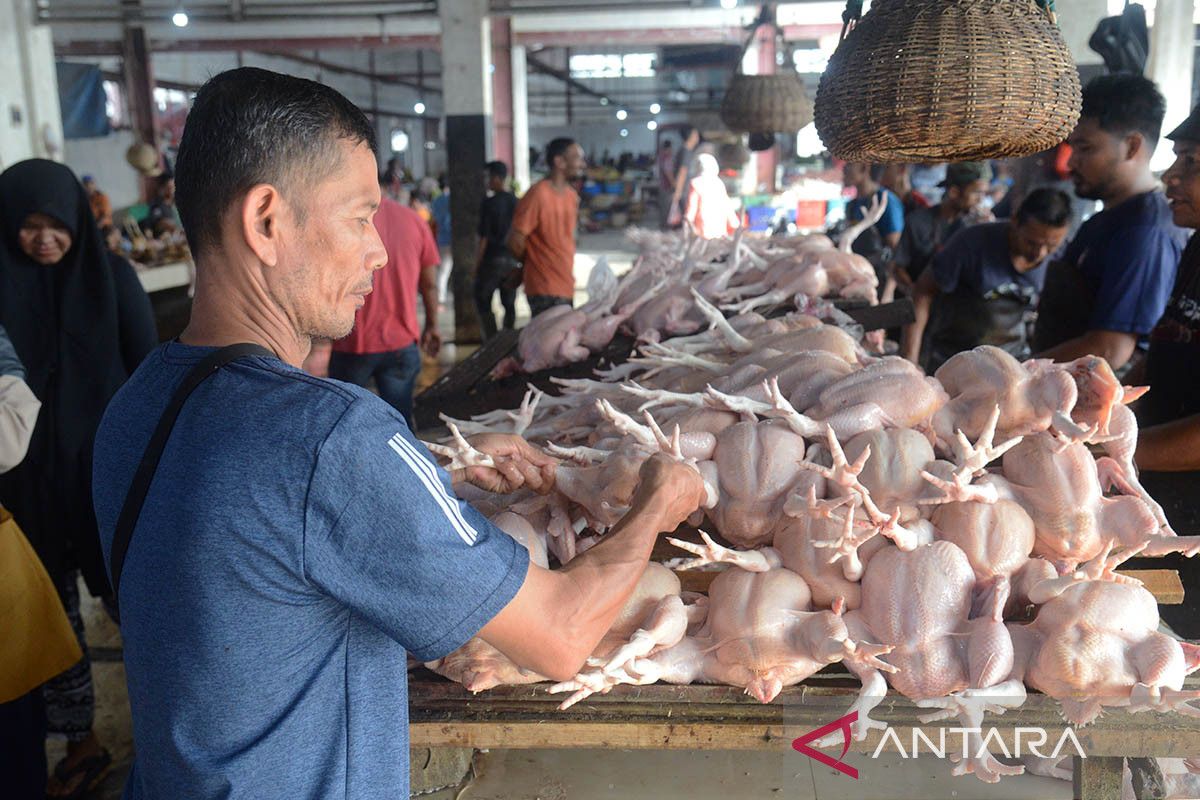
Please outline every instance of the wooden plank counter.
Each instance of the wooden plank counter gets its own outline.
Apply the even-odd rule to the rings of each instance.
[[[836,663],[798,685],[784,689],[771,704],[761,704],[738,687],[719,685],[686,685],[615,686],[608,694],[592,695],[564,712],[557,707],[568,694],[549,695],[549,683],[499,687],[474,695],[460,685],[419,667],[410,673],[410,744],[415,747],[451,747],[514,749],[540,748],[792,751],[791,741],[846,714],[859,690],[859,680]],[[1110,708],[1092,725],[1072,729],[1087,759],[1074,758],[1075,797],[1084,800],[1121,800],[1121,776],[1127,759],[1200,757],[1200,718],[1151,712],[1134,714]],[[1067,728],[1056,701],[1031,689],[1023,707],[984,717],[985,732],[994,729],[1010,753],[1016,750],[1018,728],[1046,731],[1045,754],[1051,753]],[[945,725],[948,751],[963,747],[957,721],[922,726],[918,717],[928,712],[891,689],[871,717],[889,724],[903,747],[910,748],[916,728],[933,742],[939,742],[939,728]],[[1142,581],[1160,604],[1180,604],[1185,592],[1175,570],[1119,570]],[[684,591],[706,591],[717,571],[678,571]],[[851,742],[851,752],[874,753],[885,734],[874,730],[864,742]],[[687,555],[660,538],[652,557],[659,561]],[[698,530],[681,528],[676,537],[699,542]],[[1199,673],[1185,680],[1184,689],[1200,691]],[[1132,759],[1131,766],[1148,769],[1154,762]],[[895,740],[889,736],[882,749],[896,752]],[[868,761],[846,756],[860,768]],[[1023,739],[1027,748],[1032,732],[1024,732]],[[990,748],[995,755],[1002,752],[993,742]],[[1064,752],[1075,753],[1069,741]]]
[[[736,687],[717,685],[687,685],[616,686],[607,695],[594,695],[563,712],[556,707],[566,695],[548,695],[547,684],[499,687],[474,695],[458,684],[419,668],[410,675],[410,741],[413,746],[444,746],[511,749],[564,748],[790,750],[792,739],[844,716],[859,689],[858,680],[835,664],[799,685],[785,688],[771,704],[762,704]],[[1074,731],[1087,756],[1158,757],[1193,757],[1200,754],[1200,719],[1174,714],[1138,713],[1109,710],[1095,723]],[[1044,727],[1052,750],[1066,726],[1053,699],[1031,691],[1023,707],[1001,715],[987,714],[984,726],[995,727],[1010,750],[1014,747],[1016,728]],[[891,690],[871,716],[893,727],[906,747],[912,740],[912,728],[919,727],[936,742],[939,724],[921,725],[917,717],[928,712]],[[866,741],[851,743],[854,752],[874,752],[883,735],[874,730]],[[1200,676],[1186,681],[1185,689],[1200,689]],[[890,739],[884,749],[896,750]]]

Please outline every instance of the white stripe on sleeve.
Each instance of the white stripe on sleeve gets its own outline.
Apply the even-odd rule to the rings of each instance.
[[[394,450],[417,477],[460,537],[467,544],[473,547],[479,535],[463,516],[456,500],[449,495],[430,463],[422,457],[401,434],[396,434],[389,442],[389,446]]]

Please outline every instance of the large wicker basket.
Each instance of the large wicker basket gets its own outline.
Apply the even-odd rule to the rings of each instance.
[[[738,58],[731,81],[723,99],[720,111],[721,118],[731,131],[753,133],[797,132],[812,121],[812,102],[808,96],[802,79],[791,66],[790,49],[775,18],[775,7],[765,2],[757,19],[749,28],[749,34]],[[782,74],[748,75],[741,73],[742,60],[760,28],[768,28],[774,32],[777,45],[787,57],[785,70]]]
[[[812,121],[812,103],[798,74],[793,70],[786,74],[754,75],[734,74],[721,105],[721,118],[730,129],[739,132],[786,132],[795,133]]]
[[[1031,0],[875,0],[871,9],[841,42],[821,79],[814,108],[817,130],[829,151],[840,159],[873,163],[951,161],[1020,156],[1043,151],[1063,141],[1077,122],[1081,104],[1079,76],[1070,53],[1053,19]]]

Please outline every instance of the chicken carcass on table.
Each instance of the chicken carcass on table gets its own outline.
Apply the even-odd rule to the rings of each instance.
[[[649,655],[658,648],[677,643],[686,632],[688,617],[681,598],[679,579],[672,571],[655,562],[646,567],[633,592],[592,654],[593,663],[622,663],[626,660]],[[478,692],[501,685],[518,685],[546,681],[545,676],[521,667],[479,637],[475,637],[462,647],[442,658],[425,664],[431,670],[460,683],[471,692]],[[492,519],[499,527],[529,549],[531,561],[544,568],[549,568],[545,546],[529,524],[515,513],[503,512]]]
[[[1036,618],[1029,624],[1008,624],[1015,650],[1013,677],[1059,701],[1064,719],[1074,725],[1087,725],[1096,719],[1105,707],[1125,707],[1132,711],[1170,711],[1200,718],[1200,709],[1188,703],[1200,699],[1200,691],[1182,690],[1184,677],[1200,667],[1200,646],[1179,641],[1159,632],[1158,605],[1153,595],[1133,579],[1116,580],[1112,570],[1121,558],[1110,558],[1107,549],[1077,573],[1044,581],[1033,589],[1033,601],[1040,604]]]
[[[995,408],[1001,409],[996,429],[998,435],[1007,439],[1053,428],[1060,433],[1082,440],[1089,432],[1073,421],[1071,415],[1078,398],[1077,384],[1071,373],[1064,369],[1029,369],[1005,351],[994,346],[986,345],[954,355],[934,373],[949,399],[933,418],[933,426],[939,441],[948,447],[959,430],[972,439],[984,430]]]
[[[804,579],[783,567],[755,573],[735,568],[718,575],[710,586],[704,627],[670,647],[663,648],[652,655],[602,667],[550,688],[552,692],[575,692],[572,698],[608,689],[617,684],[678,683],[725,683],[743,688],[762,703],[771,702],[785,686],[795,685],[830,663],[845,660],[880,669],[890,669],[877,657],[889,651],[890,647],[850,640],[838,611],[811,611],[811,594]]]
[[[648,294],[614,311],[609,303],[602,301],[576,309],[568,305],[555,306],[534,317],[521,331],[518,338],[518,358],[522,371],[533,372],[586,359],[591,353],[601,351],[611,342],[619,327],[653,296]]]
[[[919,368],[902,358],[886,357],[877,360],[827,386],[820,394],[817,404],[806,409],[796,409],[775,383],[768,385],[769,403],[742,396],[730,395],[714,389],[707,390],[717,405],[742,413],[783,419],[800,435],[814,438],[825,435],[826,426],[831,427],[839,440],[846,441],[863,432],[879,428],[899,428],[928,429],[931,420],[948,398],[938,381],[925,375]]]
[[[956,716],[963,727],[977,732],[968,734],[968,756],[955,766],[955,774],[972,773],[985,782],[995,782],[1005,775],[1021,774],[1024,768],[1005,766],[989,754],[979,732],[985,711],[997,713],[1022,704],[1026,696],[1022,682],[1010,679],[1013,662],[1013,643],[1000,614],[1006,598],[998,594],[984,614],[971,618],[975,576],[964,551],[948,541],[933,541],[907,552],[891,546],[875,554],[866,568],[862,584],[862,607],[844,615],[850,639],[886,642],[894,649],[879,657],[894,668],[887,680],[898,691],[924,708],[940,709],[921,718],[924,724]],[[863,740],[871,728],[884,728],[884,724],[870,718],[868,713],[883,700],[886,692],[885,680],[878,668],[849,660],[846,665],[863,681],[863,689],[851,710],[858,712],[858,720],[852,727],[856,739]]]
[[[1162,529],[1153,510],[1137,495],[1104,496],[1103,484],[1119,484],[1120,470],[1110,458],[1095,459],[1084,444],[1064,441],[1046,432],[1029,435],[1003,456],[1003,478],[994,477],[990,479],[1003,492],[1007,489],[1033,520],[1036,533],[1034,553],[1053,562],[1061,574],[1093,559],[1112,545],[1127,549],[1142,549],[1145,555],[1164,555],[1178,551],[1190,556],[1200,553],[1200,536],[1180,537]]]
[[[440,659],[424,663],[427,668],[461,684],[474,693],[502,685],[515,685],[545,681],[545,677],[533,671],[521,667],[481,638],[474,637],[461,647]],[[544,539],[524,517],[505,511],[491,516],[491,521],[525,547],[529,552],[531,562],[548,569],[549,563]]]

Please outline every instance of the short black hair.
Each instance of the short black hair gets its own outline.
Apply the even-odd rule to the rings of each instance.
[[[193,255],[209,247],[218,247],[221,240],[221,221],[228,209],[255,185],[268,183],[286,192],[297,178],[309,183],[323,178],[337,168],[336,143],[341,139],[377,150],[374,129],[362,111],[337,91],[320,83],[250,66],[221,72],[205,83],[197,94],[186,121],[175,166],[177,208]]]
[[[508,166],[503,162],[498,160],[489,162],[485,166],[485,170],[489,176],[502,180],[508,179]]]
[[[1166,109],[1165,99],[1154,82],[1140,75],[1130,74],[1101,75],[1091,81],[1083,88],[1081,117],[1095,120],[1101,129],[1109,133],[1122,136],[1135,132],[1141,133],[1152,150],[1159,140]]]
[[[1022,201],[1016,213],[1016,222],[1021,224],[1032,220],[1051,227],[1064,227],[1068,225],[1071,215],[1071,201],[1067,194],[1060,190],[1047,187],[1043,187],[1034,190]]]
[[[577,143],[574,139],[567,137],[561,137],[553,140],[547,145],[545,156],[548,169],[549,168],[553,169],[554,159],[560,156],[564,156],[569,148]]]

